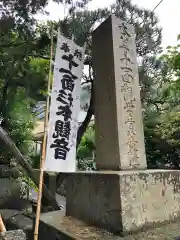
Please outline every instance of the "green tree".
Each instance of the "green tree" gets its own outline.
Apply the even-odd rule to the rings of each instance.
[[[94,124],[90,126],[89,126],[86,131],[83,137],[82,138],[81,142],[78,148],[77,155],[77,166],[79,170],[91,170],[95,169],[95,135]]]
[[[159,46],[161,42],[161,29],[158,25],[158,19],[153,11],[151,12],[145,9],[142,9],[131,3],[131,1],[123,1],[118,4],[111,5],[111,9],[106,8],[104,9],[99,9],[95,11],[86,11],[88,10],[80,11],[75,6],[70,8],[69,13],[66,18],[58,23],[54,23],[56,29],[60,26],[62,34],[69,38],[73,36],[77,44],[83,46],[86,41],[86,53],[85,64],[89,69],[89,74],[84,75],[84,82],[92,84],[91,88],[93,93],[93,89],[92,58],[92,49],[91,45],[92,43],[91,36],[94,25],[100,23],[105,19],[113,12],[119,17],[135,26],[136,36],[136,40],[137,50],[138,56],[142,57],[147,55],[151,53],[155,53],[159,50]],[[80,127],[78,131],[77,142],[77,147],[80,142],[82,137],[85,132],[92,117],[93,113],[93,94],[91,94],[89,107],[87,109],[87,115],[84,121]],[[48,35],[51,24],[48,22],[47,26],[41,27],[42,31]]]
[[[20,88],[19,88],[15,96],[14,97],[13,101],[10,106],[8,113],[9,126],[8,131],[9,129],[11,139],[15,142],[16,142],[16,146],[20,149],[22,153],[26,154],[31,151],[31,144],[33,139],[32,130],[34,129],[35,123],[35,119],[32,114],[32,111],[31,104],[30,100],[26,98],[26,95],[24,89]]]
[[[111,6],[111,9],[106,8],[104,9],[99,9],[95,11],[80,11],[76,8],[71,8],[67,17],[63,20],[58,23],[54,23],[56,31],[60,27],[62,33],[67,37],[71,39],[73,35],[76,43],[83,46],[86,41],[86,55],[85,64],[89,70],[89,74],[83,75],[83,84],[87,83],[92,85],[88,85],[92,92],[92,93],[88,94],[90,99],[89,106],[86,103],[85,109],[87,110],[87,114],[85,119],[81,126],[79,127],[77,139],[77,148],[79,145],[78,155],[78,159],[80,155],[81,155],[90,153],[88,147],[84,143],[80,144],[81,140],[84,141],[82,137],[86,131],[93,114],[93,81],[92,60],[92,49],[91,45],[92,43],[91,36],[94,25],[100,23],[105,19],[113,12],[119,17],[124,20],[127,21],[135,26],[136,36],[137,53],[141,58],[150,54],[154,54],[158,52],[161,41],[161,29],[158,25],[158,19],[155,14],[155,13],[139,8],[131,3],[131,1],[121,1],[121,3]],[[147,75],[147,68],[146,71],[146,76],[141,73],[141,85],[144,86],[151,83],[148,83],[150,76]],[[51,27],[50,21],[46,26],[40,26],[40,29],[48,35]],[[147,79],[145,85],[145,76]],[[152,66],[153,71],[155,71]]]
[[[179,43],[177,46],[167,47],[167,51],[160,58],[152,63],[156,63],[155,72],[150,71],[149,65],[146,65],[150,74],[149,78],[150,82],[150,86],[147,86],[148,91],[146,92],[144,102],[144,106],[145,110],[144,114],[145,134],[146,146],[147,158],[149,167],[168,166],[174,168],[179,169],[180,165],[179,159],[180,155],[179,134],[180,119],[179,112],[179,98],[180,94],[179,90],[180,64],[180,58]]]
[[[48,22],[46,25],[42,26],[42,24],[38,26],[33,15],[39,11],[43,11],[44,7],[48,2],[43,0],[38,3],[35,1],[21,1],[17,0],[13,2],[2,0],[1,5],[2,19],[1,17],[2,25],[0,32],[1,45],[0,57],[2,64],[0,67],[1,78],[0,79],[0,93],[1,99],[0,114],[3,119],[2,124],[8,131],[10,125],[8,116],[11,108],[11,103],[17,94],[17,86],[23,88],[31,106],[38,100],[43,99],[45,92],[47,81],[45,77],[46,71],[43,70],[43,66],[47,66],[44,69],[48,70],[50,35],[52,26],[52,22]],[[79,1],[59,1],[55,1],[67,5],[69,9],[69,13],[65,19],[57,23],[53,23],[55,30],[60,26],[62,32],[65,36],[71,38],[74,34],[75,41],[81,45],[87,44],[85,64],[89,69],[89,74],[84,76],[84,81],[92,84],[91,88],[92,92],[89,106],[86,106],[87,110],[87,115],[84,121],[78,130],[77,145],[78,146],[88,126],[93,114],[93,77],[92,66],[91,35],[94,25],[101,22],[113,12],[119,17],[135,26],[137,51],[138,56],[142,57],[151,53],[157,52],[161,41],[161,28],[158,27],[158,19],[154,13],[136,6],[129,1],[121,0],[119,4],[112,5],[110,10],[107,8],[94,11],[88,11],[83,8],[89,2],[85,0]],[[14,17],[13,12],[15,12],[17,17]],[[141,82],[145,83],[143,77]]]
[[[9,54],[9,51],[0,51],[0,58],[1,62],[0,71],[1,75],[0,80],[0,108],[1,126],[5,128],[9,133],[12,137],[12,138],[19,147],[28,150],[28,148],[24,148],[25,141],[29,142],[30,138],[30,132],[33,128],[29,126],[34,120],[32,112],[35,105],[37,101],[45,99],[45,95],[47,90],[47,80],[49,60],[34,58],[29,56],[23,55],[23,48],[21,54],[22,55],[14,53]],[[24,110],[27,108],[28,112]],[[21,142],[22,146],[19,146]]]

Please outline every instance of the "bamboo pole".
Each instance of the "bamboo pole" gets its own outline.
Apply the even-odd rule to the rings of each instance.
[[[0,232],[3,233],[1,232],[6,232],[6,229],[3,221],[1,215],[0,216]]]
[[[49,72],[48,81],[48,92],[46,104],[45,118],[44,123],[44,135],[42,147],[42,151],[40,168],[39,185],[38,197],[36,213],[36,220],[34,234],[34,240],[38,240],[39,223],[40,217],[41,206],[42,192],[43,181],[44,173],[44,166],[46,154],[46,148],[47,136],[48,118],[49,114],[50,96],[51,84],[52,66],[53,48],[53,29],[52,27],[51,37],[50,56]]]

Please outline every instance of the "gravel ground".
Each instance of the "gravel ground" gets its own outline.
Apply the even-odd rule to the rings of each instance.
[[[26,240],[27,238],[26,239],[26,234],[21,230],[15,230],[13,231],[8,231],[4,233],[1,233],[0,236],[0,240]]]
[[[175,223],[167,224],[155,229],[144,232],[141,232],[137,234],[129,236],[123,237],[113,235],[105,231],[92,227],[86,226],[82,223],[79,221],[67,217],[66,216],[61,224],[63,232],[64,231],[66,231],[73,236],[77,236],[75,237],[80,240],[80,239],[85,240],[83,239],[106,240],[123,240],[121,239],[128,240],[180,240],[180,220]]]

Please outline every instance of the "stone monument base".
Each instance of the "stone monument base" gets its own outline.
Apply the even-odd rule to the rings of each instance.
[[[136,171],[122,171],[116,172],[112,171],[90,172],[81,172],[70,174],[67,179],[66,192],[66,215],[83,221],[91,225],[106,229],[114,233],[121,233],[123,234],[140,230],[145,227],[151,227],[157,224],[174,220],[180,216],[180,171],[166,170],[140,170]]]
[[[39,239],[42,240],[58,239],[73,240],[138,240],[136,239],[143,240],[172,240],[180,240],[180,220],[167,224],[161,226],[147,231],[143,231],[122,237],[119,235],[115,235],[104,230],[99,228],[88,225],[83,222],[76,219],[69,217],[63,217],[61,211],[54,211],[56,212],[42,213],[41,217],[39,229]]]

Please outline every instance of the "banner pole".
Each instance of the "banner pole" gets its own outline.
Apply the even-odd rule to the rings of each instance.
[[[34,240],[38,240],[39,223],[40,217],[41,207],[42,191],[44,172],[44,166],[46,155],[46,148],[47,136],[48,118],[49,114],[50,96],[51,85],[52,67],[53,49],[53,28],[52,26],[51,34],[50,53],[49,73],[48,80],[48,92],[46,104],[45,118],[44,121],[44,134],[42,146],[42,152],[41,156],[40,169],[39,184],[38,197],[36,213],[36,220],[34,234]]]

